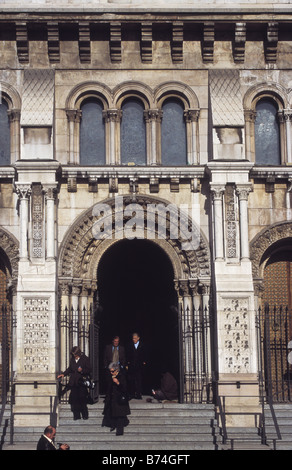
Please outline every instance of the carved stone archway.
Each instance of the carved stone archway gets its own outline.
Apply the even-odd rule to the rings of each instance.
[[[174,279],[174,284],[178,297],[178,312],[180,323],[182,327],[181,335],[184,363],[184,368],[182,381],[185,385],[184,392],[184,401],[194,401],[194,387],[195,379],[200,371],[195,369],[193,357],[194,345],[194,338],[191,332],[195,331],[193,326],[194,320],[193,312],[209,306],[210,282],[211,273],[210,262],[210,251],[206,239],[187,213],[181,211],[168,201],[148,195],[134,195],[111,198],[97,204],[80,215],[67,232],[60,249],[59,266],[59,283],[61,294],[61,308],[70,311],[86,309],[93,310],[94,300],[98,295],[98,282],[97,275],[99,263],[104,253],[114,244],[125,237],[126,224],[132,221],[133,215],[140,211],[140,219],[136,218],[136,238],[150,239],[159,246],[167,255],[173,267]],[[164,237],[158,230],[156,217],[154,225],[148,224],[147,215],[155,215],[158,207],[165,211]],[[209,333],[199,330],[205,336],[201,343],[207,343],[210,349],[210,320],[203,320]],[[173,236],[177,219],[180,229],[177,238]],[[192,232],[194,244],[190,245],[184,243],[190,236]],[[105,228],[102,236],[98,236],[101,225]],[[204,371],[204,388],[208,380],[207,375]],[[211,367],[209,363],[208,370],[211,378]],[[199,345],[199,340],[196,340],[196,349]],[[208,350],[208,360],[212,357]],[[61,358],[66,355],[61,352]]]
[[[2,249],[6,256],[8,260],[9,266],[7,266],[7,272],[9,279],[10,286],[14,285],[16,287],[18,275],[19,248],[19,243],[17,239],[8,231],[1,227],[0,230],[0,249]]]
[[[280,243],[292,238],[292,222],[282,221],[265,228],[257,235],[253,239],[250,246],[250,254],[252,265],[252,269],[255,291],[259,299],[264,288],[263,282],[264,278],[264,270],[269,258],[273,252],[273,247]]]

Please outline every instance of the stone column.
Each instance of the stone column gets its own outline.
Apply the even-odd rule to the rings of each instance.
[[[211,189],[213,200],[213,209],[214,225],[215,247],[215,260],[224,260],[224,239],[223,232],[224,234],[223,227],[223,202],[224,186],[218,185],[211,185]]]
[[[291,165],[292,163],[292,109],[286,109],[283,111],[284,115],[285,124],[286,136],[286,146],[287,158],[286,160],[287,164]]]
[[[118,143],[120,139],[119,125],[121,120],[122,115],[122,111],[118,109],[109,109],[103,112],[103,116],[105,120],[108,138],[107,139],[107,164],[111,165],[115,165],[120,162],[119,151],[119,147]]]
[[[184,114],[186,122],[187,130],[187,160],[189,165],[194,165],[199,164],[199,147],[198,134],[199,136],[198,127],[198,123],[200,111],[196,109],[187,109]]]
[[[10,124],[10,135],[11,155],[11,163],[14,163],[20,159],[20,110],[16,109],[12,109],[8,111],[8,115]]]
[[[56,190],[56,186],[50,186],[44,188],[45,194],[47,214],[46,227],[46,259],[55,259],[55,204]]]
[[[256,112],[253,110],[245,110],[244,112],[245,124],[245,147],[246,159],[250,161],[255,161],[255,133],[254,126],[256,118]]]
[[[161,159],[160,152],[158,151],[159,147],[160,138],[160,133],[158,129],[158,126],[161,122],[163,112],[158,109],[149,109],[144,112],[145,122],[146,120],[147,144],[147,165],[156,165],[160,163]]]
[[[73,346],[78,346],[79,336],[79,315],[80,311],[79,304],[79,296],[81,291],[81,287],[79,283],[77,282],[78,283],[73,282],[71,289],[70,308],[70,322],[72,326],[72,333],[73,331],[72,338],[72,345],[70,345],[70,349]]]
[[[239,200],[239,207],[240,229],[240,236],[241,258],[243,261],[249,259],[249,244],[248,221],[248,195],[251,190],[251,185],[237,185],[237,193]]]
[[[67,109],[66,112],[69,124],[69,164],[78,164],[80,159],[79,156],[79,148],[80,136],[79,138],[80,130],[80,122],[82,113],[81,110],[73,109]]]
[[[29,216],[28,218],[29,199],[31,192],[31,184],[20,184],[16,183],[16,187],[15,188],[19,198],[19,204],[20,226],[20,260],[28,260],[28,224]]]

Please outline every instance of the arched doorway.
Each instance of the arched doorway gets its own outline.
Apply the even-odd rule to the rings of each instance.
[[[60,370],[64,370],[69,358],[68,345],[78,340],[84,344],[83,350],[88,352],[93,363],[94,377],[101,389],[99,363],[102,368],[102,355],[105,344],[109,342],[115,334],[112,314],[116,316],[116,310],[123,312],[117,317],[126,319],[122,340],[126,343],[135,328],[144,329],[141,334],[151,347],[151,355],[156,358],[155,351],[166,338],[171,346],[167,352],[167,358],[175,357],[171,364],[179,375],[180,401],[193,403],[212,400],[212,318],[209,307],[211,275],[209,246],[203,234],[190,217],[183,211],[178,211],[178,225],[181,229],[180,238],[173,238],[169,202],[150,195],[135,194],[135,208],[144,218],[144,231],[142,216],[139,222],[143,225],[139,229],[139,238],[132,240],[125,234],[129,220],[128,210],[133,202],[133,195],[119,196],[102,201],[102,210],[96,210],[96,206],[86,209],[69,229],[60,247],[59,268],[60,310],[59,315],[60,333]],[[162,237],[158,224],[147,224],[147,215],[157,212],[159,207],[165,210],[166,233]],[[183,243],[190,237],[189,228],[193,229],[192,236],[197,242],[195,246]],[[154,373],[158,374],[159,367],[155,365],[154,372],[151,368],[151,387],[154,383]],[[121,292],[128,293],[131,303],[121,300]],[[127,277],[132,276],[126,287],[120,290],[120,285]],[[133,316],[131,310],[141,320],[140,324],[133,325]],[[96,228],[107,227],[103,236],[99,237]],[[119,309],[110,303],[118,302],[119,297],[123,308]],[[142,290],[131,288],[139,279]],[[127,265],[128,274],[116,268]],[[132,247],[130,253],[122,259],[128,246]],[[143,305],[143,309],[137,314],[137,304]],[[159,296],[154,282],[155,278],[159,285]],[[102,285],[102,279],[108,280],[105,284],[107,288]],[[107,315],[108,308],[114,313]],[[121,272],[118,281],[116,272]],[[158,352],[164,358],[161,348]],[[147,272],[145,266],[151,267]]]
[[[261,362],[261,370],[267,395],[272,402],[292,402],[292,359],[291,355],[292,347],[292,276],[292,253],[291,222],[277,224],[264,231],[257,237],[252,245],[253,272],[259,298],[258,323],[260,330],[260,342],[259,347]]]
[[[126,346],[131,340],[132,333],[138,331],[147,348],[148,356],[148,363],[145,368],[143,389],[143,393],[148,394],[153,387],[158,386],[162,370],[169,370],[179,381],[179,346],[177,296],[174,287],[174,274],[170,260],[163,250],[153,242],[146,240],[128,240],[124,239],[114,244],[105,252],[100,261],[97,274],[99,301],[98,317],[100,328],[100,356],[102,362],[105,345],[110,343],[113,335],[119,335],[122,343]]]

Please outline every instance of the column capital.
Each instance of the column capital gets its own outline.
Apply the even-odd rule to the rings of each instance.
[[[15,191],[19,198],[20,199],[29,199],[30,196],[32,191],[31,184],[29,183],[20,183],[16,182],[15,185]]]
[[[163,111],[159,109],[149,109],[144,111],[144,117],[146,121],[150,121],[161,122],[163,114]]]
[[[106,122],[120,122],[120,121],[122,117],[122,110],[118,109],[108,109],[102,112],[103,116]]]
[[[66,109],[66,114],[69,122],[80,122],[81,117],[82,115],[82,111],[78,109]]]
[[[200,110],[198,109],[186,109],[188,110],[184,111],[184,115],[186,122],[198,122],[199,117],[200,113]]]
[[[55,201],[57,192],[58,191],[57,184],[48,185],[50,184],[46,185],[44,185],[43,190],[46,200],[50,199]]]
[[[222,201],[224,192],[225,192],[225,185],[217,184],[211,184],[210,187],[211,192],[213,200],[218,200]]]
[[[256,115],[257,115],[256,111],[252,109],[245,109],[244,112],[244,116],[245,122],[250,122],[254,123],[256,119]]]
[[[248,196],[250,192],[252,192],[253,189],[251,184],[245,184],[241,185],[239,184],[237,185],[236,186],[236,192],[239,198],[239,200],[248,200]]]

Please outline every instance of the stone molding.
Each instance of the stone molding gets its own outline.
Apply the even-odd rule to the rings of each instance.
[[[93,206],[80,216],[68,231],[61,245],[59,260],[59,277],[70,279],[74,278],[89,279],[94,279],[96,275],[98,263],[105,251],[113,244],[119,241],[119,238],[115,239],[108,239],[100,240],[93,237],[92,229],[97,219],[93,214]],[[167,234],[166,239],[155,239],[151,241],[160,245],[161,248],[166,251],[172,263],[174,271],[174,276],[178,279],[187,279],[192,278],[196,279],[210,276],[210,255],[208,243],[203,235],[198,229],[199,245],[197,250],[187,251],[182,250],[180,240],[170,239]],[[152,196],[142,196],[135,193],[135,201],[132,194],[122,198],[125,206],[134,202],[144,207],[148,204],[163,204],[167,206],[169,202],[163,200]],[[117,218],[125,215],[123,213],[113,213],[113,230],[117,230],[115,225]],[[114,211],[115,199],[113,198],[101,202],[110,205]],[[124,207],[119,210],[124,211]]]
[[[262,230],[259,234],[254,237],[250,244],[250,257],[252,264],[252,269],[254,281],[259,281],[257,280],[263,279],[263,274],[268,254],[268,250],[276,243],[292,237],[292,222],[283,221],[275,224]]]

